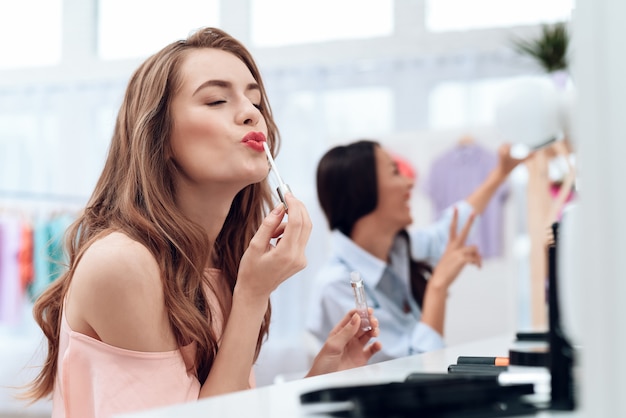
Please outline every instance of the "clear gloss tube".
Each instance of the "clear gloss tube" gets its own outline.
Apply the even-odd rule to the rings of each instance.
[[[351,285],[353,289],[355,298],[356,308],[361,319],[361,331],[370,331],[372,327],[369,320],[369,314],[365,291],[364,285],[363,281],[358,272],[354,271],[350,273],[351,279]]]
[[[277,193],[280,199],[284,206],[285,210],[289,210],[288,209],[285,196],[286,193],[291,193],[291,189],[283,180],[280,174],[267,144],[264,140],[263,144],[262,144],[271,168],[278,182]]]

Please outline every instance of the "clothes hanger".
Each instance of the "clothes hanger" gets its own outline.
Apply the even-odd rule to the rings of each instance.
[[[457,145],[462,147],[472,145],[476,142],[474,137],[469,134],[464,134],[466,135],[461,136],[459,140],[457,141]]]

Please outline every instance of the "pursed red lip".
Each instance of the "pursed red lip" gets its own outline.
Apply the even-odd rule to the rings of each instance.
[[[241,141],[243,145],[252,149],[258,152],[264,152],[263,144],[266,140],[265,135],[261,132],[250,132],[243,137]]]
[[[250,132],[243,137],[241,142],[249,142],[251,141],[256,142],[262,145],[262,141],[263,142],[267,141],[265,135],[261,132]]]

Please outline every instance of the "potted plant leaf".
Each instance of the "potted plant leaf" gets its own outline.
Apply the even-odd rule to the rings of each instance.
[[[569,64],[567,57],[570,38],[566,24],[562,22],[550,25],[546,24],[542,25],[541,35],[534,39],[514,39],[513,44],[517,52],[534,58],[541,67],[548,73],[552,74],[554,80],[557,85],[567,81],[568,75],[567,75]]]

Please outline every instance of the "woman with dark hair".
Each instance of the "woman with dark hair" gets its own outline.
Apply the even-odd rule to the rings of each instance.
[[[483,212],[494,193],[520,161],[509,157],[510,146],[506,144],[499,148],[499,163],[480,186],[468,197],[449,208],[438,222],[425,229],[407,230],[412,221],[409,203],[414,180],[399,171],[397,162],[376,141],[363,140],[332,148],[320,160],[317,171],[317,189],[319,201],[331,231],[331,256],[317,274],[315,294],[307,324],[308,331],[323,341],[331,329],[331,324],[355,303],[350,281],[351,273],[358,272],[363,280],[369,306],[373,309],[379,321],[382,350],[371,358],[374,362],[442,348],[447,295],[448,289],[466,264],[481,265],[481,257],[476,246],[469,246],[465,243],[475,216]]]
[[[34,314],[48,341],[48,358],[27,396],[35,400],[53,395],[53,417],[105,417],[242,390],[255,385],[252,370],[270,326],[270,294],[284,281],[307,265],[304,250],[312,227],[305,206],[290,193],[285,196],[289,214],[287,223],[283,204],[273,205],[267,178],[269,167],[263,143],[275,154],[279,147],[279,139],[259,70],[243,44],[219,29],[203,28],[184,40],[172,43],[146,60],[131,77],[118,116],[105,166],[87,206],[67,233],[68,270],[43,293],[34,306]],[[348,308],[314,361],[309,376],[364,365],[381,346],[368,341],[378,333],[376,317],[371,331],[361,332],[359,314]]]

